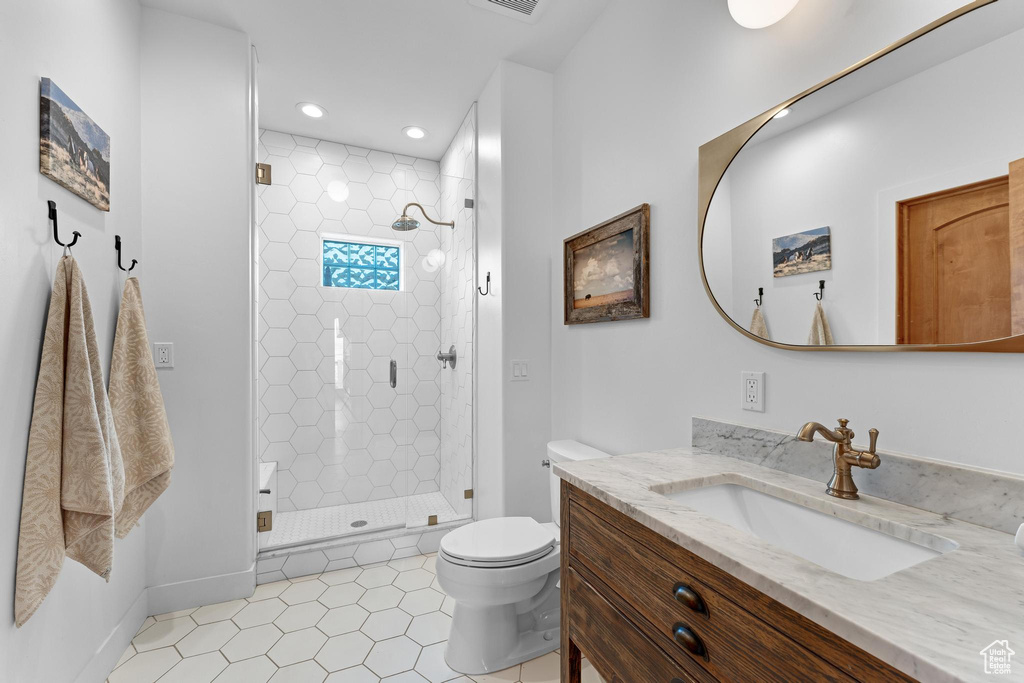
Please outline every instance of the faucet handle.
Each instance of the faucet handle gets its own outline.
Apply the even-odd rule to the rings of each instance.
[[[869,430],[870,440],[868,452],[875,455],[876,450],[876,446],[879,433],[877,429],[873,428]]]

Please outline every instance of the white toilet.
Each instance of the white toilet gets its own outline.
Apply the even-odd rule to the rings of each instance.
[[[436,562],[437,578],[443,590],[456,601],[445,657],[449,667],[463,674],[482,674],[501,670],[552,651],[559,646],[559,595],[558,586],[560,567],[559,536],[560,479],[552,473],[549,477],[553,523],[542,524],[529,517],[507,517],[477,521],[454,530],[442,538]],[[609,455],[573,440],[549,442],[547,449],[549,461],[553,463],[605,457]]]

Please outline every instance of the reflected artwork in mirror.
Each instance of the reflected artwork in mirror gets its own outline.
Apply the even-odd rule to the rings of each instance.
[[[879,53],[702,146],[700,153],[699,219],[701,271],[708,294],[724,318],[741,333],[773,346],[798,349],[1024,351],[1024,125],[1024,83],[1007,72],[1024,62],[1024,3],[1007,0],[977,0],[934,22]],[[810,344],[809,330],[827,320],[834,345]],[[821,281],[829,295],[819,299]]]

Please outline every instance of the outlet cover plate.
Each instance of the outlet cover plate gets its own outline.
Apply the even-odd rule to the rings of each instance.
[[[174,368],[174,354],[173,343],[165,343],[157,342],[153,344],[153,356],[154,364],[157,369],[170,368]]]
[[[765,372],[759,372],[743,371],[741,374],[741,405],[744,410],[759,412],[765,412]]]

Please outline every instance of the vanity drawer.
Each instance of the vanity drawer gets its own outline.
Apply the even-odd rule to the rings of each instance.
[[[673,563],[616,525],[607,516],[597,514],[594,508],[572,498],[569,510],[569,562],[614,591],[624,603],[641,615],[649,623],[642,626],[661,648],[680,661],[696,662],[719,681],[849,681],[853,679],[748,612],[698,578],[699,568],[687,565],[682,554]]]
[[[694,679],[640,632],[575,571],[570,569],[562,588],[569,591],[569,607],[568,620],[570,637],[608,683],[694,683]]]

